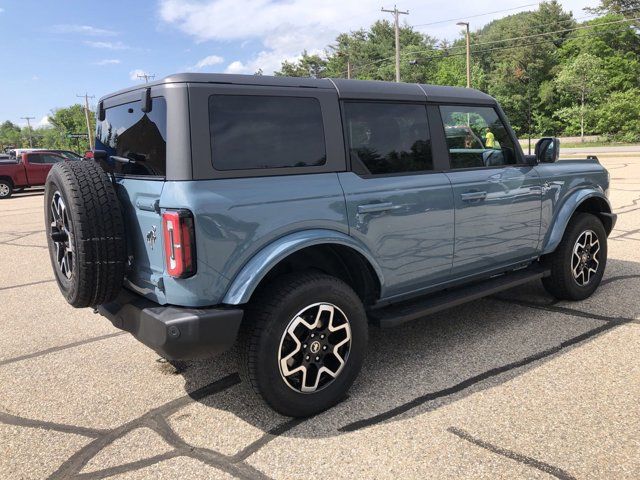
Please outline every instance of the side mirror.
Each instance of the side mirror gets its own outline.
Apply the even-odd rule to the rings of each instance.
[[[535,148],[535,155],[538,162],[545,163],[552,163],[556,162],[559,158],[560,146],[560,142],[559,138],[555,137],[543,137],[536,143]]]

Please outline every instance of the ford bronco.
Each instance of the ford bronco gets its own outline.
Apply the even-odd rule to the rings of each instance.
[[[58,163],[51,171],[46,182],[45,209],[50,257],[60,290],[73,307],[91,307],[169,360],[212,356],[238,344],[241,374],[274,409],[289,416],[310,416],[339,402],[356,377],[364,360],[369,324],[387,328],[540,278],[549,293],[559,299],[580,300],[592,295],[602,279],[607,258],[607,238],[617,220],[608,200],[609,175],[596,158],[558,162],[559,139],[543,138],[531,156],[524,154],[502,110],[494,98],[472,89],[388,82],[188,73],[113,93],[98,101],[95,161]]]

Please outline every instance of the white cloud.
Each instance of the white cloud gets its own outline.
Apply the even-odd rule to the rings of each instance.
[[[93,41],[85,41],[84,43],[89,46],[95,48],[114,50],[125,50],[131,48],[119,41],[115,42]]]
[[[40,127],[47,128],[52,126],[47,115],[44,115],[37,124],[36,127]]]
[[[50,31],[54,33],[65,34],[74,33],[86,35],[91,36],[114,36],[118,34],[118,32],[111,30],[99,28],[87,25],[59,24],[51,27]]]
[[[110,65],[120,64],[122,62],[118,59],[105,59],[92,63],[95,65],[101,66]]]
[[[311,53],[321,53],[341,33],[368,27],[378,19],[393,20],[391,15],[380,11],[381,4],[377,1],[349,0],[325,0],[318,2],[303,0],[272,1],[268,0],[243,0],[240,6],[238,0],[160,0],[160,18],[200,42],[214,41],[244,44],[248,41],[257,41],[263,46],[248,59],[236,59],[228,64],[226,71],[237,73],[253,73],[261,67],[266,74],[279,69],[283,60],[296,60],[305,49]],[[463,19],[468,16],[473,30],[480,28],[491,20],[521,11],[534,9],[535,6],[478,17],[470,16],[523,6],[522,0],[503,0],[497,8],[494,0],[463,0],[453,3],[448,0],[436,0],[427,6],[422,0],[403,0],[399,6],[402,10],[409,10],[411,14],[400,17],[402,21],[413,25],[430,24],[416,28],[421,32],[440,38],[454,39],[461,34],[455,20],[431,24],[446,19]],[[583,7],[597,5],[598,0],[564,0],[562,4],[566,10],[573,10],[576,16],[584,16]]]
[[[193,69],[199,70],[205,67],[212,66],[220,64],[224,62],[224,58],[220,56],[216,55],[211,55],[202,59],[194,65]]]
[[[239,74],[245,73],[249,73],[250,69],[247,65],[244,64],[240,61],[234,61],[227,66],[224,73]]]
[[[37,75],[33,75],[32,78],[33,81],[37,81],[41,78]]]
[[[134,70],[129,72],[129,77],[131,80],[138,81],[144,80],[143,78],[139,78],[145,75],[152,75],[150,74],[144,70],[140,69],[136,69]]]

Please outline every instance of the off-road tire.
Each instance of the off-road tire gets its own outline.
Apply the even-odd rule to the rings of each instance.
[[[9,181],[4,179],[0,179],[0,200],[5,199],[7,199],[11,197],[14,191],[13,188],[13,184]]]
[[[605,271],[607,256],[607,235],[601,220],[595,215],[588,213],[577,213],[572,218],[567,226],[563,238],[554,252],[546,256],[543,260],[543,264],[551,269],[551,275],[542,279],[543,284],[548,293],[559,299],[566,300],[582,300],[591,296],[600,284]],[[600,245],[599,264],[596,272],[587,284],[583,286],[579,285],[574,278],[571,267],[571,261],[574,246],[581,234],[589,229],[597,235]]]
[[[307,417],[326,410],[342,400],[360,371],[365,356],[368,339],[367,317],[361,300],[349,285],[334,277],[313,271],[288,274],[277,278],[268,286],[257,293],[249,304],[241,329],[239,345],[239,368],[241,376],[273,409],[284,415],[294,417]],[[324,388],[312,393],[304,393],[294,390],[287,385],[280,371],[279,362],[280,343],[285,330],[295,315],[309,305],[328,302],[339,308],[347,317],[351,331],[351,346],[344,366],[333,381]]]
[[[99,165],[92,161],[81,162],[61,162],[54,165],[48,175],[45,186],[45,225],[51,262],[59,288],[69,304],[77,308],[94,307],[113,300],[122,288],[126,263],[126,247],[123,217],[114,186],[107,175]],[[55,218],[52,208],[52,201],[58,191],[69,214],[68,219],[72,233],[69,243],[74,253],[69,279],[62,273],[57,256],[56,246],[52,237],[52,222]]]

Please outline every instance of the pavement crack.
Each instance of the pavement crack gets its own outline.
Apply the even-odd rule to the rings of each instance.
[[[268,443],[296,427],[309,419],[305,418],[292,418],[271,429],[259,438],[237,453],[230,458],[233,463],[243,461],[258,451]]]
[[[107,430],[84,427],[39,420],[26,418],[0,411],[0,423],[9,425],[13,425],[26,428],[34,428],[46,430],[79,435],[91,438],[97,438],[106,433]]]
[[[55,281],[55,279],[51,279],[47,280],[44,280],[33,282],[23,284],[0,287],[0,291],[18,288],[36,285],[47,283],[50,283]]]
[[[447,431],[466,441],[491,452],[518,462],[541,471],[562,480],[575,480],[574,476],[558,467],[549,464],[528,456],[497,446],[473,436],[467,432],[457,427],[449,427]]]
[[[541,304],[522,300],[508,299],[497,297],[492,297],[493,299],[504,303],[508,303],[530,308],[540,310],[584,318],[602,321],[605,322],[614,322],[619,324],[624,323],[631,323],[640,324],[640,320],[631,318],[608,316],[574,309],[553,304]]]
[[[125,335],[129,332],[118,331],[118,332],[103,335],[63,345],[58,346],[24,355],[7,359],[0,360],[0,367],[5,365],[22,361],[69,349],[106,339],[124,335]]]
[[[237,373],[233,373],[186,395],[170,401],[145,413],[139,417],[110,430],[92,431],[94,440],[73,454],[49,477],[50,479],[89,478],[96,479],[147,467],[174,457],[183,456],[192,458],[241,479],[270,479],[265,474],[240,459],[212,450],[191,445],[181,438],[168,423],[167,418],[181,408],[191,403],[226,390],[241,382]],[[145,426],[157,433],[174,449],[163,454],[95,472],[80,473],[90,460],[105,448],[134,430]],[[71,429],[82,427],[62,426]]]
[[[420,396],[380,414],[350,423],[337,429],[342,432],[352,432],[378,424],[389,420],[424,404],[440,398],[449,396],[462,391],[472,386],[488,379],[533,363],[556,354],[562,350],[626,323],[628,321],[612,320],[577,336],[571,338],[555,346],[524,358],[501,366],[495,367],[479,374],[468,378],[452,386]]]
[[[73,478],[78,479],[97,480],[120,474],[123,474],[132,471],[138,470],[181,455],[176,449],[162,454],[112,467],[95,471],[76,474]]]

